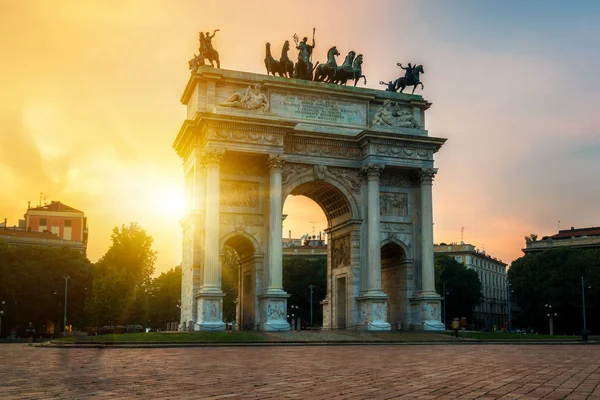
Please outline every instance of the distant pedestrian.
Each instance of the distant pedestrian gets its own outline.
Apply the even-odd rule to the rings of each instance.
[[[455,331],[455,337],[458,338],[459,325],[459,321],[458,318],[454,318],[451,324],[452,329]]]
[[[35,337],[36,331],[34,327],[32,322],[30,321],[27,328],[26,329],[26,333],[28,340],[28,346],[32,346],[32,342],[34,341]]]

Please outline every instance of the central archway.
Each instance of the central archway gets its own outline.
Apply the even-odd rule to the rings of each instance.
[[[327,170],[319,176],[314,172],[316,168],[306,168],[305,174],[299,174],[284,186],[282,191],[284,204],[289,195],[296,196],[303,196],[315,202],[321,209],[326,219],[327,228],[326,265],[326,290],[324,298],[314,298],[314,303],[319,302],[322,307],[322,323],[324,329],[345,329],[358,324],[359,314],[356,298],[359,290],[360,268],[360,223],[356,197],[358,192],[352,193],[347,186],[347,182],[341,182],[330,175]],[[288,209],[285,214],[292,214]]]

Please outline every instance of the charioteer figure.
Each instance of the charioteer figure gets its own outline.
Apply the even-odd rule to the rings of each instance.
[[[313,50],[315,47],[315,41],[314,36],[315,32],[315,28],[313,28],[313,34],[312,45],[307,44],[308,38],[304,37],[300,43],[297,34],[294,34],[293,38],[297,47],[295,48],[299,50],[298,61],[295,66],[294,77],[301,79],[312,80],[312,69],[313,71],[311,60]]]

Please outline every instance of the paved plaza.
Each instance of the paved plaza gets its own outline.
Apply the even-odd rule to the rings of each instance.
[[[479,398],[484,399],[600,399],[600,345],[464,345],[306,346],[174,348],[136,349],[69,349],[28,347],[22,344],[2,344],[0,348],[0,399],[69,399],[92,398],[100,399],[127,398],[164,399],[392,399],[400,398],[433,399]]]

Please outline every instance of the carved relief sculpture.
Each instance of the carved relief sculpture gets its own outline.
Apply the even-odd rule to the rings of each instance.
[[[306,165],[296,164],[286,164],[283,169],[282,178],[282,185],[287,185],[291,180],[293,178],[304,174],[311,170],[311,167]]]
[[[262,87],[261,84],[249,85],[244,96],[238,92],[236,92],[223,103],[219,104],[220,106],[238,108],[246,110],[255,110],[266,111],[269,107],[269,103],[266,95],[261,91]]]
[[[352,170],[341,168],[332,167],[328,169],[329,174],[336,178],[346,185],[349,189],[357,194],[360,192],[361,185],[358,173],[356,170]]]
[[[347,235],[340,238],[333,240],[332,251],[332,268],[338,268],[344,266],[349,266],[351,257],[350,237],[351,236]]]
[[[380,216],[408,216],[408,199],[406,193],[392,193],[380,192]]]
[[[379,108],[373,119],[372,126],[378,125],[383,126],[398,127],[420,129],[421,127],[414,118],[411,112],[401,109],[399,103],[394,103],[390,100],[385,100],[382,107]]]
[[[220,197],[222,206],[256,208],[258,205],[258,183],[254,182],[237,181],[225,180],[221,180],[220,191],[221,195]]]

